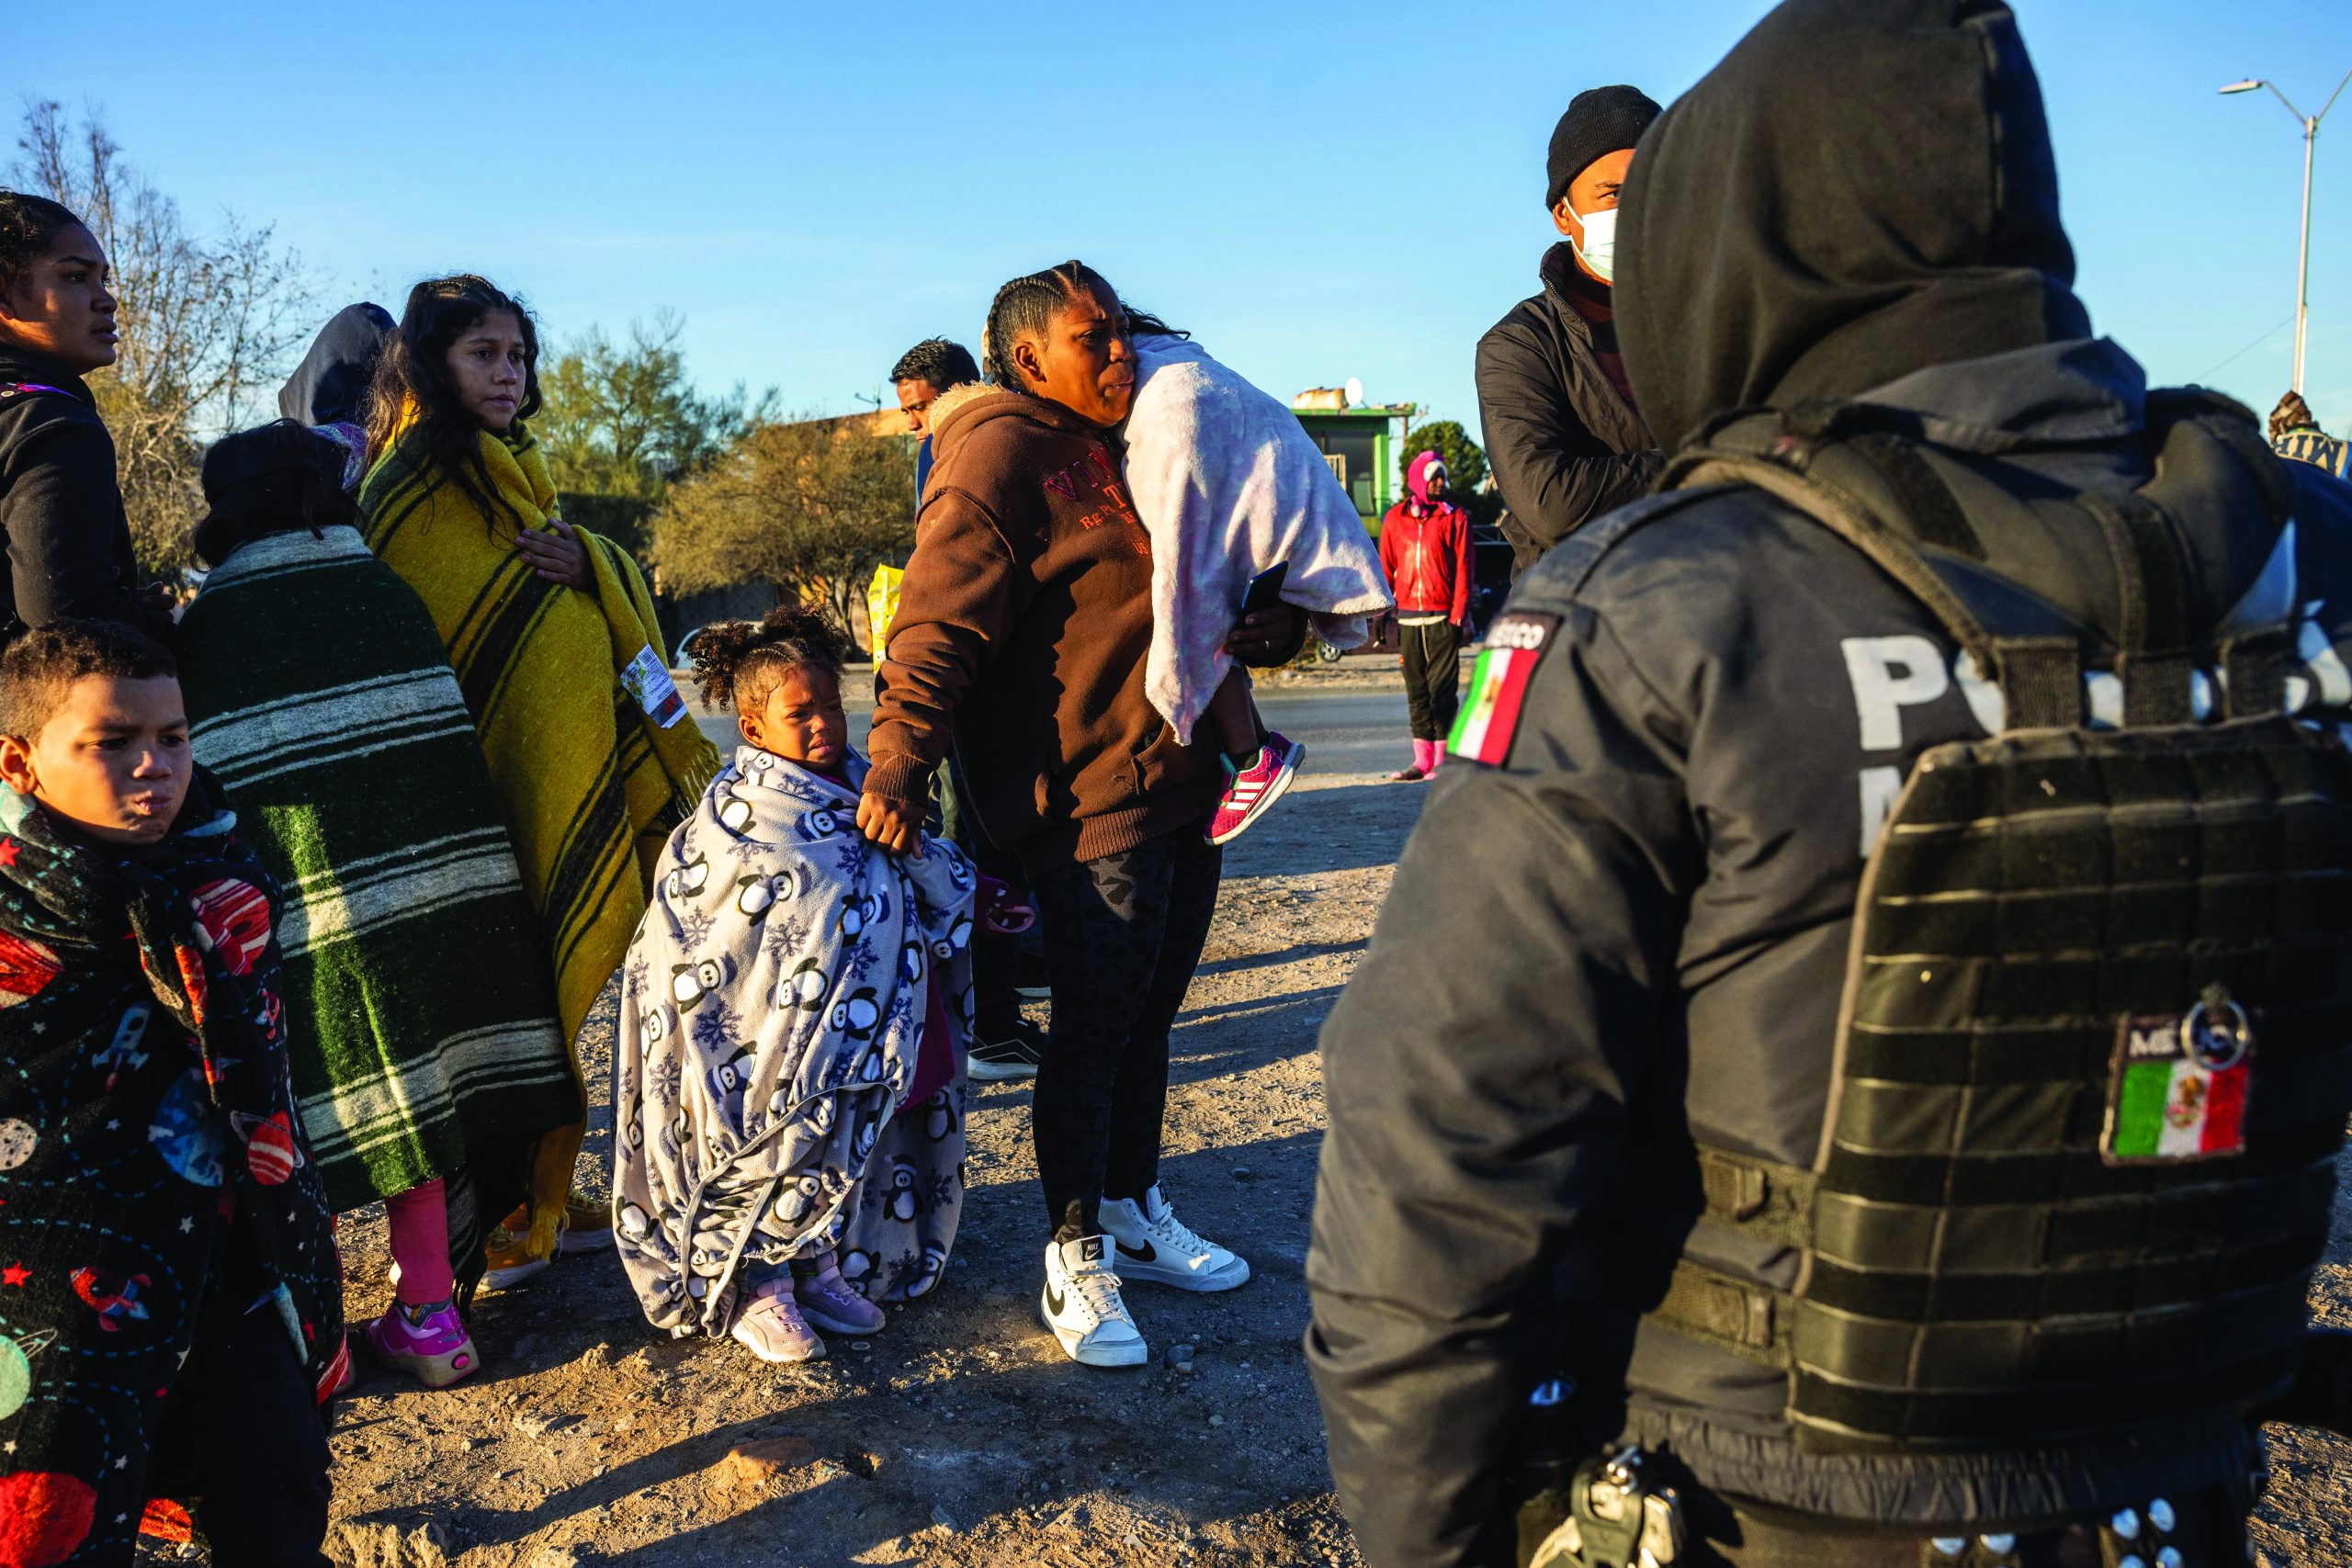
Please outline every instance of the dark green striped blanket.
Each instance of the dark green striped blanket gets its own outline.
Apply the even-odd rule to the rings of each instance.
[[[276,535],[244,546],[211,575],[180,626],[180,658],[195,754],[228,788],[244,837],[286,887],[281,926],[296,1102],[334,1209],[341,1212],[458,1170],[472,1148],[579,1122],[583,1109],[558,1021],[554,980],[473,728],[434,623],[414,592],[347,526]]]

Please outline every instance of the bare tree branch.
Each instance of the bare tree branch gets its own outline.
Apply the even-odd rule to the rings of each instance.
[[[912,547],[914,513],[909,445],[901,438],[873,436],[845,420],[756,424],[699,475],[674,487],[655,522],[650,553],[668,590],[688,592],[750,582],[769,582],[789,596],[810,591],[823,592],[848,625],[848,605],[878,564],[903,558]]]
[[[27,106],[10,178],[75,210],[108,254],[119,306],[119,358],[91,381],[118,450],[119,472],[137,553],[148,570],[167,572],[189,562],[188,534],[199,504],[198,474],[203,443],[266,413],[266,392],[282,375],[319,312],[296,254],[277,247],[272,231],[225,214],[219,234],[208,238],[190,233],[176,204],[126,163],[96,108],[86,108],[77,128],[55,101]]]

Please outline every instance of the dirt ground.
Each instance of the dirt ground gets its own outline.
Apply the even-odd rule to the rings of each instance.
[[[1322,1112],[1315,1034],[1365,939],[1424,790],[1339,774],[1304,779],[1288,803],[1231,849],[1216,924],[1177,1035],[1164,1183],[1190,1222],[1245,1251],[1255,1275],[1239,1292],[1208,1298],[1137,1286],[1128,1300],[1157,1356],[1140,1373],[1088,1372],[1064,1359],[1036,1318],[1045,1220],[1034,1182],[1026,1085],[975,1086],[967,1204],[947,1281],[869,1341],[834,1341],[831,1359],[796,1370],[764,1366],[730,1342],[668,1341],[648,1330],[610,1253],[576,1256],[515,1291],[481,1297],[475,1327],[486,1368],[473,1382],[432,1393],[372,1370],[337,1408],[334,1557],[360,1567],[729,1563],[972,1565],[1318,1564],[1360,1562],[1330,1494],[1313,1399],[1297,1346],[1306,1315],[1303,1268]],[[371,1210],[345,1229],[354,1320],[380,1312],[388,1299],[381,1218]],[[772,1441],[781,1469],[729,1461],[731,1448]],[[606,1145],[593,1133],[582,1172],[595,1171]],[[1173,1370],[1165,1352],[1190,1346],[1190,1371]]]
[[[1297,1345],[1306,1316],[1303,1269],[1322,1114],[1315,1032],[1360,953],[1425,790],[1344,774],[1305,778],[1292,800],[1231,849],[1215,931],[1177,1033],[1165,1183],[1191,1222],[1246,1252],[1256,1276],[1238,1292],[1206,1298],[1138,1286],[1128,1300],[1156,1354],[1139,1373],[1089,1372],[1063,1359],[1035,1315],[1045,1224],[1033,1179],[1026,1086],[975,1086],[967,1205],[947,1281],[868,1341],[834,1341],[831,1359],[792,1370],[761,1364],[731,1343],[658,1339],[644,1324],[610,1253],[576,1256],[519,1290],[481,1297],[475,1326],[486,1370],[457,1389],[431,1393],[374,1370],[336,1407],[334,1558],[355,1568],[573,1568],[626,1562],[641,1568],[738,1563],[1086,1568],[1167,1563],[1240,1568],[1361,1562],[1329,1491],[1317,1417]],[[2256,1523],[2264,1561],[2277,1568],[2352,1563],[2352,1449],[2324,1433],[2272,1430],[2273,1486]],[[388,1298],[380,1212],[366,1211],[345,1227],[354,1321],[381,1311]],[[2326,1320],[2352,1326],[2352,1185],[2315,1304]],[[1304,681],[1351,687],[1386,674],[1353,662]],[[583,1174],[603,1163],[605,1134],[593,1133]],[[590,1070],[601,1119],[605,1063]]]

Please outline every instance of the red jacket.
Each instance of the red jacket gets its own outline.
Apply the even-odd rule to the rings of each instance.
[[[1416,516],[1408,501],[1393,505],[1384,519],[1378,543],[1381,560],[1401,616],[1442,615],[1458,626],[1468,619],[1473,579],[1469,526],[1465,513],[1442,501]]]

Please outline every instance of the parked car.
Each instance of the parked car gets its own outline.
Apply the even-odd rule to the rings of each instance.
[[[707,624],[692,628],[678,640],[672,668],[682,670],[690,667],[692,663],[692,650],[695,640],[710,626]]]
[[[1473,585],[1471,598],[1471,618],[1473,632],[1483,632],[1499,611],[1512,583],[1514,558],[1512,547],[1498,530],[1481,529],[1473,530]]]

